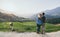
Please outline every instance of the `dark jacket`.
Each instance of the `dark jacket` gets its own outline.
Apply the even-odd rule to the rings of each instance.
[[[42,22],[45,23],[46,19],[46,17],[44,15],[42,18]]]

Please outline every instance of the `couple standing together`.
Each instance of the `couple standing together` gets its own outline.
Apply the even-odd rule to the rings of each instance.
[[[40,32],[41,29],[43,31],[40,33],[44,34],[45,32],[45,21],[46,19],[44,11],[43,13],[39,13],[36,18],[37,30],[36,32],[39,34]]]

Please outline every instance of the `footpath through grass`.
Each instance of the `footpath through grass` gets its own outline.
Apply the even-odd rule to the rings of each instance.
[[[14,26],[13,27],[16,32],[36,32],[36,23],[34,22],[13,22]],[[46,23],[46,30],[44,31],[49,32],[59,31],[60,30],[60,26],[56,26],[52,24]],[[0,31],[6,31],[4,32],[9,31],[7,32],[12,31],[8,28],[10,27],[9,22],[0,22]]]

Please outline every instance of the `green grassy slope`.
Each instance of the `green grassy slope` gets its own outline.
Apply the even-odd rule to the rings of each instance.
[[[14,26],[12,27],[16,30],[14,31],[21,32],[36,32],[36,23],[34,22],[13,22]],[[48,32],[59,31],[60,30],[60,26],[56,26],[52,24],[46,23],[46,30],[44,31]],[[12,31],[9,29],[10,25],[9,27],[9,22],[0,22],[0,31],[6,31],[4,32],[8,31]]]

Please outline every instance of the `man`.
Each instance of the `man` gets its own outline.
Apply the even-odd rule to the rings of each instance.
[[[42,18],[42,23],[43,21],[42,28],[42,34],[45,34],[45,25],[46,19],[44,11],[42,14],[43,15]]]

